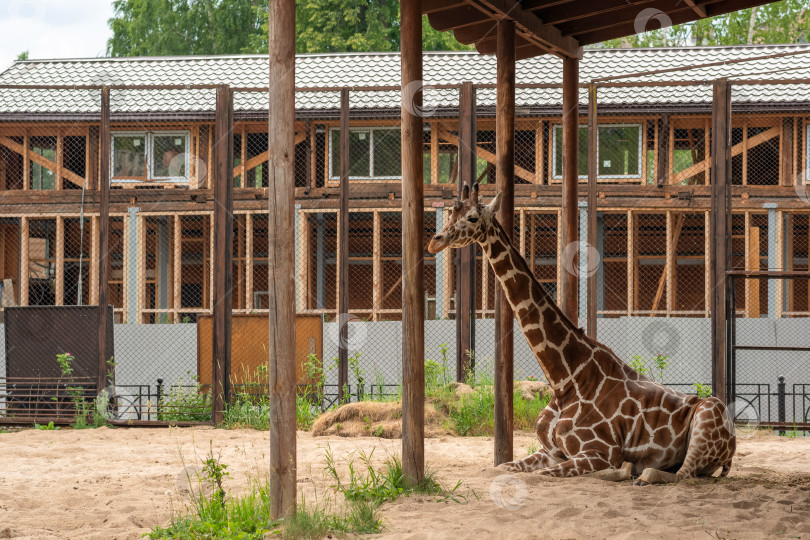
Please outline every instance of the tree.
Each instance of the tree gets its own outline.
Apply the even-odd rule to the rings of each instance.
[[[261,28],[261,22],[257,17],[259,0],[113,0],[114,16],[108,23],[113,33],[107,44],[107,53],[111,56],[137,56],[231,54],[243,52],[250,46],[251,39]]]
[[[808,2],[800,0],[784,0],[777,2],[672,27],[655,29],[635,36],[610,40],[597,46],[608,47],[623,47],[636,46],[647,47],[670,46],[765,44],[806,42],[810,36],[810,20],[807,15]],[[653,17],[648,22],[648,26],[659,24],[652,21],[657,18]]]
[[[107,53],[112,56],[266,53],[268,49],[268,3],[260,0],[113,0],[114,16],[108,23],[113,33],[107,44]],[[399,50],[399,0],[298,0],[296,4],[296,49],[299,53],[393,51]],[[434,31],[424,17],[423,22],[423,45],[425,50],[457,50],[470,48],[456,42],[451,33]]]
[[[18,54],[17,59],[18,61],[22,61],[30,59],[29,58],[29,52],[30,51],[26,50]]]

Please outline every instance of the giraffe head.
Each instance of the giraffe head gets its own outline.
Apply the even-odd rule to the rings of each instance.
[[[464,185],[461,196],[454,204],[448,220],[441,231],[432,238],[428,247],[429,253],[436,253],[448,247],[453,248],[459,248],[464,247],[474,242],[480,242],[484,240],[497,211],[500,207],[501,193],[497,194],[488,205],[479,204],[478,197],[478,183],[471,187]]]

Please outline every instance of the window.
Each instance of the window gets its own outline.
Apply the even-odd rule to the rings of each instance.
[[[187,165],[189,161],[189,131],[159,132],[154,133],[120,132],[112,134],[112,176],[114,181],[124,181],[189,182],[189,177]]]
[[[349,178],[354,179],[396,179],[401,178],[401,149],[400,128],[350,128],[349,133]],[[330,180],[340,180],[340,130],[336,128],[330,128]]]
[[[597,172],[598,178],[641,178],[641,160],[642,128],[641,124],[606,124],[598,126],[597,141]],[[587,153],[588,141],[587,127],[580,126],[578,134],[578,173],[580,178],[586,178],[588,170],[588,157]],[[554,125],[553,130],[553,178],[562,179],[562,125]]]

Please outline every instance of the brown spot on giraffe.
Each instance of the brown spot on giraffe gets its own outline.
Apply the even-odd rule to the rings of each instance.
[[[587,336],[566,317],[530,271],[524,259],[511,243],[495,217],[500,201],[500,193],[486,207],[478,202],[478,184],[471,188],[465,187],[442,230],[431,240],[428,250],[434,253],[446,248],[460,248],[477,241],[487,258],[552,389],[552,399],[538,418],[536,430],[543,449],[525,459],[502,465],[505,470],[531,472],[552,476],[567,477],[594,473],[597,477],[613,480],[626,479],[630,473],[640,474],[639,483],[676,481],[721,470],[721,476],[729,472],[736,445],[733,429],[725,405],[714,397],[703,399],[681,393],[650,380],[631,369],[608,348]]]

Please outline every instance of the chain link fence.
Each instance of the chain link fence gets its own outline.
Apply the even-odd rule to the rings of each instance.
[[[80,348],[67,339],[72,334],[97,344],[96,326],[84,324],[56,333],[55,319],[83,321],[81,311],[98,303],[100,259],[108,261],[114,344],[106,369],[115,419],[138,421],[209,421],[215,368],[212,318],[215,266],[213,181],[216,155],[214,88],[148,90],[112,88],[109,152],[111,198],[108,246],[99,245],[98,185],[101,151],[97,89],[58,90],[67,99],[85,103],[85,119],[0,125],[0,184],[4,190],[31,193],[16,215],[2,216],[3,304],[7,331],[0,416],[52,416],[62,406],[14,412],[14,396],[41,403],[83,403],[97,394],[100,366],[91,347]],[[579,324],[585,327],[588,312],[596,312],[596,336],[633,367],[681,391],[702,393],[711,382],[711,305],[709,203],[712,95],[709,82],[639,77],[633,81],[596,83],[597,144],[589,149],[586,87],[581,89],[579,119],[580,239],[593,227],[597,244],[563,245],[561,233],[562,134],[560,85],[518,85],[515,127],[515,206],[513,243],[547,292],[557,301],[565,273],[579,276]],[[346,392],[352,400],[395,396],[400,392],[402,367],[402,243],[399,90],[382,87],[348,91],[348,128],[341,124],[341,89],[309,89],[298,91],[295,133],[296,251],[296,356],[300,397],[324,408],[339,401],[341,348],[347,357]],[[732,171],[734,202],[730,245],[733,269],[807,270],[808,214],[805,104],[792,102],[766,107],[751,96],[773,86],[793,96],[804,84],[733,86]],[[230,264],[232,343],[229,377],[231,404],[266,413],[268,313],[268,155],[265,95],[260,89],[235,89],[232,156],[233,220]],[[496,193],[494,85],[475,86],[473,105],[461,99],[459,86],[423,87],[425,243],[446,223],[461,180],[480,183],[484,203]],[[469,377],[457,369],[468,361],[480,381],[493,376],[497,277],[479,250],[467,258],[458,250],[425,255],[425,356],[441,368],[449,380]],[[736,280],[737,338],[739,345],[801,346],[810,303],[806,280]],[[800,353],[738,351],[737,396],[756,395],[744,417],[775,421],[779,407],[778,376],[785,376],[789,418],[807,421],[807,382]],[[544,378],[518,327],[514,330],[516,379]],[[28,306],[54,306],[23,334],[9,341],[10,320]],[[586,200],[590,158],[595,160],[595,216],[592,224]],[[55,355],[71,353],[73,373],[67,374]],[[459,162],[463,152],[475,160],[471,171],[462,171]],[[179,100],[189,105],[183,110],[151,110]],[[474,138],[466,136],[461,119],[475,120]],[[29,346],[36,339],[49,346],[41,350]],[[341,195],[347,198],[348,213],[341,213]],[[589,304],[589,283],[597,288]]]

